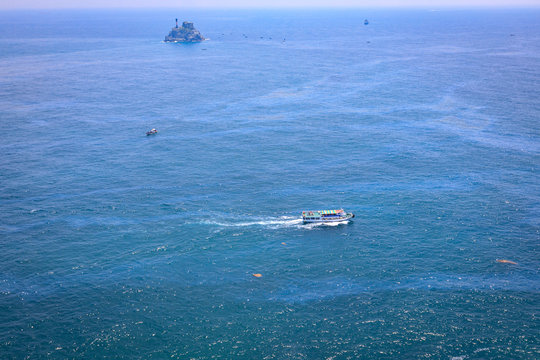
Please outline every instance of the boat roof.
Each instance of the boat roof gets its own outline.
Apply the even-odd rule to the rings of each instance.
[[[322,210],[304,211],[303,210],[302,215],[305,215],[309,213],[313,213],[314,215],[318,214],[323,215],[329,215],[336,214],[344,212],[344,210],[342,209],[339,209],[335,210]]]

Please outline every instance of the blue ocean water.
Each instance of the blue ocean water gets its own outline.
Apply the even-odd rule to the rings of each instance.
[[[0,164],[0,352],[2,358],[281,359],[531,359],[540,357],[540,179],[540,10],[430,10],[150,11],[58,11],[0,12],[0,119],[3,131]],[[356,214],[354,222],[337,226],[304,226],[299,219],[301,210],[343,208]],[[209,40],[199,44],[163,44],[175,18],[192,21]],[[153,126],[160,131],[155,137],[144,136]],[[500,263],[501,258],[518,264]]]

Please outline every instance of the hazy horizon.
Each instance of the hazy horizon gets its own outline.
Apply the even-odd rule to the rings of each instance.
[[[485,8],[540,7],[540,0],[520,0],[516,1],[502,0],[475,0],[471,1],[465,0],[456,0],[452,1],[440,0],[433,1],[423,0],[402,1],[398,0],[364,0],[360,1],[348,0],[276,0],[272,1],[264,0],[255,3],[244,0],[234,0],[224,3],[217,0],[186,1],[162,0],[157,4],[150,0],[96,0],[92,1],[84,0],[75,1],[65,0],[47,0],[43,1],[29,0],[21,0],[16,3],[0,0],[0,10],[29,9],[84,9],[117,8],[129,9],[146,8],[212,8],[223,9],[228,8],[247,9],[262,8],[367,8],[385,8],[389,7],[398,8],[465,8],[481,7]]]

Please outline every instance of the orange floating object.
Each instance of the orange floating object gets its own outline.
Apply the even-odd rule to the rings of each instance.
[[[254,274],[253,275],[253,276],[258,278],[262,277],[262,274],[256,273]]]
[[[497,259],[496,261],[500,263],[504,263],[509,264],[517,265],[517,263],[513,261],[502,259]]]
[[[280,243],[283,245],[286,245],[286,243],[284,242]]]

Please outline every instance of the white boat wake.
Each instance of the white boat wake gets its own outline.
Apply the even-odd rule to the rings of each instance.
[[[227,227],[246,227],[259,226],[273,228],[281,228],[294,227],[308,229],[319,227],[331,227],[338,226],[342,224],[347,224],[350,220],[339,221],[341,222],[323,223],[304,223],[301,217],[300,218],[289,216],[283,216],[278,218],[262,219],[258,220],[237,222],[231,221],[223,221],[205,220],[201,222],[203,224]]]

